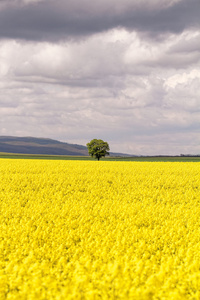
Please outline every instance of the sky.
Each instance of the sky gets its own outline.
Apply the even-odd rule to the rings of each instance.
[[[163,155],[200,154],[200,0],[194,0],[47,0],[0,0],[0,135],[45,137],[59,140],[65,142],[84,145],[92,139],[97,138],[108,142],[112,151],[140,155]]]

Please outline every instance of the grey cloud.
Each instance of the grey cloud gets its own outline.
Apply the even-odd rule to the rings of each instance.
[[[12,102],[3,102],[0,100],[1,111],[0,126],[0,134],[15,135],[22,135],[44,136],[75,143],[84,144],[95,136],[101,137],[109,141],[112,151],[122,151],[130,153],[143,154],[169,154],[192,153],[199,153],[200,149],[199,144],[196,143],[199,136],[200,116],[200,112],[192,110],[199,106],[196,97],[192,106],[188,101],[193,93],[184,94],[185,89],[184,84],[179,86],[177,91],[170,89],[166,92],[163,81],[159,83],[154,77],[149,79],[150,88],[140,90],[140,84],[135,81],[135,85],[131,87],[134,94],[135,98],[127,91],[122,89],[117,90],[115,97],[107,90],[102,93],[101,89],[95,87],[91,89],[78,87],[54,86],[47,86],[41,83],[40,88],[44,90],[41,92],[38,86],[34,88],[31,83],[24,83],[23,86],[27,90],[22,90],[21,84],[15,85],[15,89],[10,95]],[[171,97],[171,106],[165,107],[165,104],[168,104]],[[151,101],[150,106],[148,101]],[[189,89],[189,83],[187,89]]]
[[[185,38],[184,40],[184,38],[176,43],[170,48],[169,53],[185,53],[190,52],[188,53],[195,52],[199,52],[200,54],[200,33],[197,34],[189,39],[189,40]]]
[[[72,1],[66,1],[62,0],[58,1],[48,0],[50,1],[44,1],[24,4],[20,1],[13,2],[3,7],[0,11],[0,38],[48,41],[54,41],[79,38],[118,27],[122,27],[130,30],[134,30],[145,33],[153,38],[161,34],[172,32],[173,33],[179,33],[188,28],[195,27],[199,28],[200,24],[199,18],[200,8],[200,4],[199,0],[183,0],[166,7],[161,6],[161,2],[158,1],[154,6],[149,2],[142,2],[138,6],[136,2],[127,0],[122,2],[112,1],[98,1],[92,2],[87,0],[83,1],[76,0]]]

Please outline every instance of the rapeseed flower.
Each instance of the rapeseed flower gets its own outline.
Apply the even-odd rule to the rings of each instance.
[[[195,299],[200,299],[200,231],[199,227],[200,211],[200,163],[132,162],[57,161],[37,160],[12,160],[0,159],[0,205],[1,209],[0,220],[0,299],[29,299],[64,299]]]

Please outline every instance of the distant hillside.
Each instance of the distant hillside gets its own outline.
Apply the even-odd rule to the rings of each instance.
[[[64,143],[56,140],[44,138],[24,137],[1,136],[0,137],[0,152],[12,153],[29,154],[34,154],[57,155],[73,155],[84,156],[88,155],[88,152],[86,147],[84,146],[73,144]]]
[[[86,146],[79,145],[66,143],[51,139],[46,138],[24,137],[2,136],[0,136],[0,152],[11,153],[23,154],[58,155],[67,155],[86,156],[88,155],[88,151]],[[130,156],[130,155],[118,153],[110,153],[111,156]]]

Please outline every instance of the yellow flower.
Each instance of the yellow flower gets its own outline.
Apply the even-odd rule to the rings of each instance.
[[[1,226],[0,237],[0,299],[40,300],[49,299],[63,300],[74,299],[145,299],[199,299],[200,281],[199,225],[200,213],[199,191],[200,183],[200,163],[169,163],[121,162],[101,161],[97,163],[92,161],[8,160],[1,159],[0,168],[0,203],[1,207],[0,222]]]

